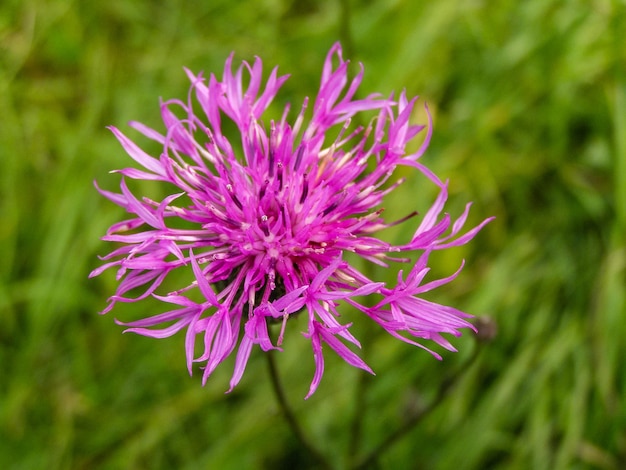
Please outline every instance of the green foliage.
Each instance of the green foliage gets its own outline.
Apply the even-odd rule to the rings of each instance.
[[[315,92],[324,55],[332,43],[341,39],[350,58],[364,63],[367,73],[361,93],[405,89],[426,99],[435,117],[435,134],[425,162],[451,181],[451,211],[459,213],[465,200],[475,200],[471,221],[498,216],[469,246],[437,256],[436,275],[450,275],[464,257],[468,265],[451,287],[431,298],[497,320],[498,334],[460,379],[448,398],[378,460],[381,468],[617,469],[626,467],[626,298],[626,46],[626,6],[619,0],[440,1],[436,2],[343,0],[318,2],[286,0],[196,2],[13,0],[0,5],[0,320],[0,467],[9,469],[122,468],[307,468],[307,459],[282,419],[272,395],[262,354],[254,354],[240,387],[225,396],[233,361],[222,366],[202,389],[199,377],[187,377],[181,336],[159,341],[123,334],[112,321],[151,304],[131,305],[104,317],[96,315],[114,289],[113,276],[86,279],[106,248],[99,238],[122,213],[95,192],[92,180],[112,190],[118,178],[107,171],[132,163],[104,126],[138,120],[159,127],[158,98],[184,97],[188,86],[182,67],[218,73],[231,50],[239,60],[258,56],[292,76],[278,100],[295,102]],[[365,379],[356,398],[361,374],[328,354],[327,372],[316,395],[303,402],[314,367],[310,348],[302,338],[303,323],[290,322],[279,362],[291,402],[313,441],[339,466],[346,466],[354,414],[364,415],[359,457],[374,447],[414,409],[432,401],[444,376],[460,368],[475,346],[469,336],[455,341],[461,351],[439,363],[426,354],[361,325],[354,319],[364,356],[379,376]],[[409,181],[386,209],[390,221],[426,204],[434,194],[409,174]]]

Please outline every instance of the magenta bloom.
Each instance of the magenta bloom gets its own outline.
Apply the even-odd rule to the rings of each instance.
[[[424,142],[416,153],[406,153],[405,145],[427,126],[409,124],[417,98],[409,100],[403,92],[397,99],[371,95],[363,99],[354,98],[363,76],[363,70],[350,81],[339,43],[334,45],[325,59],[319,92],[307,119],[308,98],[291,123],[288,105],[279,121],[262,121],[263,115],[288,76],[278,76],[275,68],[264,83],[260,58],[251,65],[245,62],[232,74],[232,55],[227,59],[222,80],[186,72],[192,84],[187,101],[171,100],[160,104],[166,133],[162,134],[134,121],[131,126],[163,147],[158,158],[147,154],[115,127],[110,128],[125,150],[143,169],[127,168],[119,171],[125,178],[163,181],[177,191],[161,201],[135,197],[122,178],[120,194],[98,189],[103,195],[129,212],[132,218],[113,225],[103,239],[119,246],[104,258],[108,262],[91,273],[91,277],[115,266],[120,283],[103,314],[111,310],[116,302],[135,302],[151,296],[174,306],[172,310],[122,325],[139,334],[162,339],[186,328],[186,358],[190,374],[194,362],[204,363],[203,383],[223,360],[237,349],[230,390],[240,381],[254,344],[264,351],[281,348],[286,320],[297,313],[308,316],[308,329],[303,335],[311,341],[316,371],[307,397],[315,391],[324,372],[323,342],[351,365],[373,372],[346,343],[361,345],[339,318],[340,304],[349,304],[400,340],[423,347],[412,339],[431,340],[449,350],[455,349],[441,334],[460,335],[461,328],[473,328],[464,312],[424,300],[419,295],[452,280],[457,275],[423,284],[430,252],[468,243],[489,219],[465,233],[461,233],[470,205],[454,223],[443,211],[448,187],[418,161],[429,143],[432,126],[430,121]],[[393,245],[374,237],[378,231],[417,216],[414,212],[401,221],[389,223],[381,218],[383,197],[403,182],[388,182],[397,166],[414,167],[439,188],[439,196],[404,245]],[[398,252],[421,254],[406,276],[400,272],[395,286],[370,279],[344,259],[343,252],[351,252],[372,263],[386,266],[387,261],[409,262],[409,258],[394,258]],[[182,269],[193,275],[193,282],[157,295],[169,274]],[[270,338],[268,323],[283,322],[276,342]],[[366,127],[353,125],[352,117],[362,112]],[[227,119],[239,135],[227,136],[223,124]],[[374,296],[367,306],[355,301],[355,297]],[[195,351],[196,335],[203,337],[203,350]]]

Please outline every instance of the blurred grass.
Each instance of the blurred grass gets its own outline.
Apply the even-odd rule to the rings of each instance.
[[[121,214],[94,191],[92,180],[113,189],[118,178],[107,172],[131,163],[105,126],[135,119],[158,127],[158,97],[184,97],[188,86],[182,67],[220,73],[225,57],[234,49],[238,60],[261,56],[266,65],[293,75],[278,100],[295,102],[314,93],[327,48],[338,38],[367,69],[362,93],[406,89],[427,99],[435,117],[435,134],[425,161],[451,183],[451,210],[459,212],[466,199],[475,201],[471,221],[493,214],[498,217],[470,246],[437,257],[436,275],[449,275],[465,257],[469,264],[455,283],[432,298],[496,319],[500,330],[462,380],[454,395],[381,459],[381,468],[584,468],[617,469],[626,467],[626,343],[626,46],[621,38],[626,27],[625,3],[617,0],[462,2],[359,1],[163,2],[6,1],[0,7],[0,278],[0,468],[306,468],[306,460],[282,420],[270,393],[263,357],[254,354],[240,388],[225,397],[232,362],[223,365],[202,389],[199,378],[186,376],[181,338],[158,341],[126,335],[112,321],[142,304],[102,317],[97,315],[115,282],[109,277],[89,281],[86,277],[106,248],[99,238]],[[405,407],[429,401],[442,375],[464,361],[474,347],[469,337],[455,341],[461,351],[438,363],[426,354],[354,324],[368,337],[363,353],[379,376],[365,382],[363,452],[371,448],[402,419]],[[303,326],[294,321],[278,361],[286,376],[293,405],[317,443],[337,460],[348,446],[347,425],[357,403],[353,395],[358,372],[329,355],[326,375],[316,396],[303,402],[313,368],[310,348],[299,334]],[[421,180],[411,179],[385,213],[391,221],[433,197]]]

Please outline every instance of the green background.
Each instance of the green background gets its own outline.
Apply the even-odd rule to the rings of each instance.
[[[266,67],[292,74],[272,109],[315,94],[325,53],[335,41],[342,40],[345,57],[364,64],[367,73],[360,94],[404,89],[427,100],[436,120],[433,141],[423,161],[450,183],[450,212],[456,216],[468,199],[474,201],[470,224],[494,214],[497,218],[469,245],[433,257],[436,276],[450,275],[464,257],[468,265],[456,281],[428,297],[495,320],[499,331],[469,367],[463,366],[476,346],[470,333],[454,341],[460,353],[445,353],[441,364],[426,353],[384,335],[348,313],[365,348],[360,352],[378,375],[370,379],[327,352],[327,371],[316,395],[303,401],[315,366],[301,320],[290,322],[284,352],[277,357],[289,398],[309,437],[339,467],[347,467],[355,438],[357,458],[373,448],[413,410],[429,405],[445,377],[464,369],[448,397],[378,459],[379,468],[472,469],[615,469],[626,468],[626,279],[626,3],[617,0],[389,1],[125,1],[7,0],[0,9],[0,467],[9,469],[172,468],[307,468],[313,465],[287,427],[272,395],[263,354],[255,350],[240,386],[226,396],[233,360],[225,362],[202,388],[199,373],[190,378],[186,372],[182,334],[162,341],[126,334],[112,320],[147,316],[160,307],[149,302],[125,306],[103,317],[97,314],[116,287],[113,272],[89,281],[87,275],[111,247],[99,240],[110,224],[122,218],[124,212],[97,194],[92,180],[113,191],[120,178],[107,172],[134,164],[105,126],[115,124],[148,149],[156,150],[125,125],[135,119],[159,129],[158,98],[186,98],[189,83],[181,67],[220,75],[226,55],[235,50],[237,60],[261,56]],[[389,221],[433,200],[434,190],[421,177],[405,172],[409,179],[385,205]],[[354,434],[355,415],[362,421],[361,432]],[[378,269],[377,276],[391,279],[391,274]],[[404,225],[411,234],[415,220]]]

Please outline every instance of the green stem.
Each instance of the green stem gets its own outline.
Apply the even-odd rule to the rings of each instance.
[[[332,470],[333,467],[323,454],[314,446],[306,436],[287,400],[279,375],[278,370],[274,356],[274,352],[270,350],[265,355],[268,361],[268,365],[273,391],[282,412],[295,437],[307,451],[318,463],[322,469]]]

